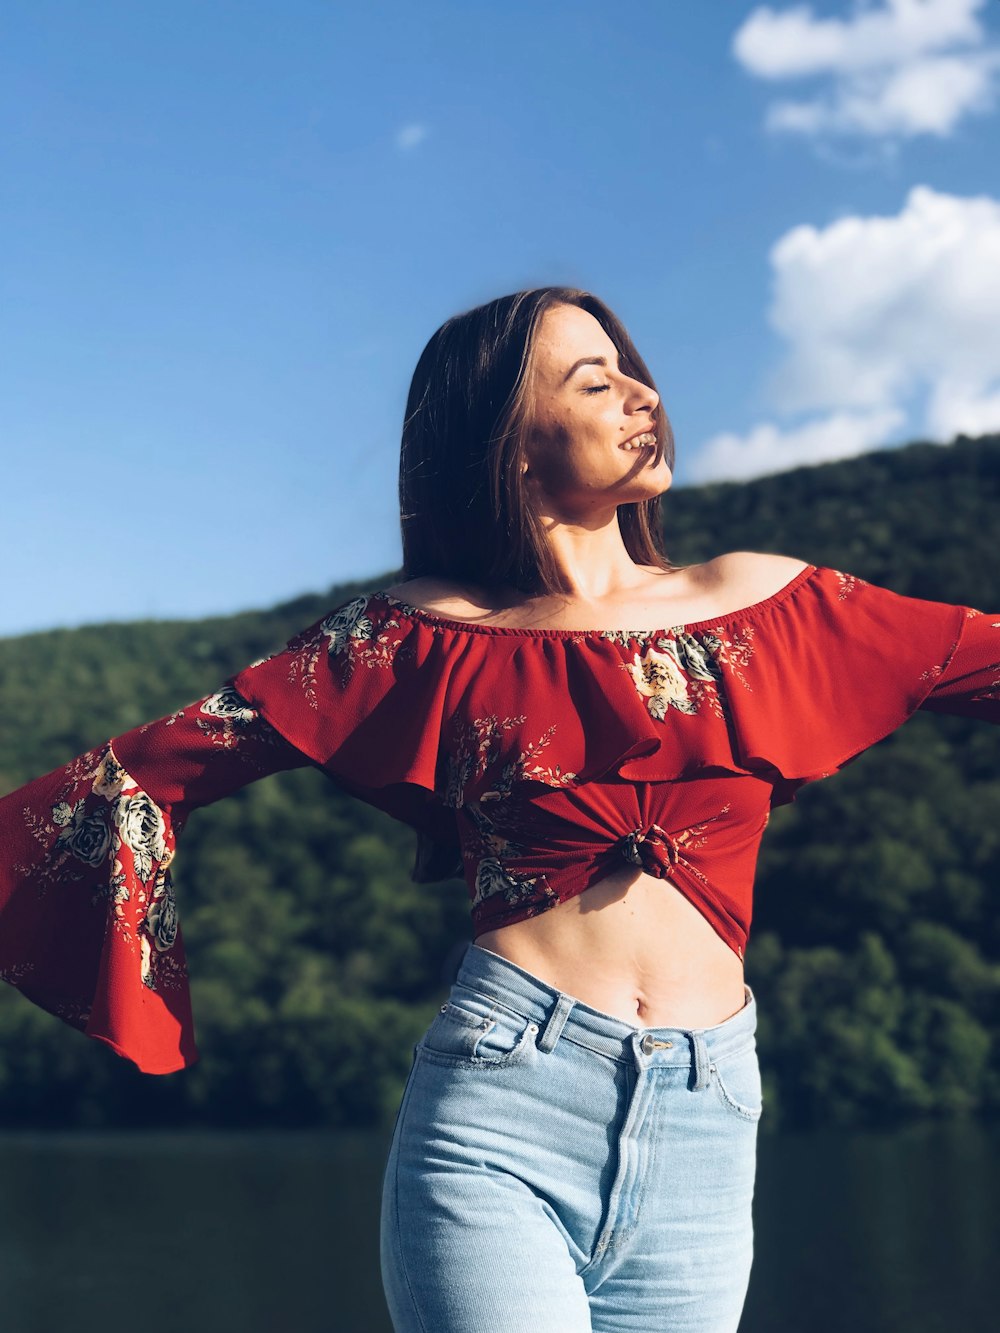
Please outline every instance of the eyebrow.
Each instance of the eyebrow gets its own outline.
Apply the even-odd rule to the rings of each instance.
[[[603,367],[607,367],[607,357],[599,356],[581,358],[573,364],[564,377],[563,384],[580,368],[585,365],[598,365]]]

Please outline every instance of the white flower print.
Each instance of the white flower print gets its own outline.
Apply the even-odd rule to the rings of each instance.
[[[682,712],[691,713],[695,711],[695,706],[688,696],[688,684],[677,659],[676,650],[670,641],[660,639],[661,643],[669,649],[664,653],[649,645],[641,656],[636,652],[633,662],[624,664],[631,675],[638,691],[647,701],[647,707],[651,715],[658,720],[663,720],[670,705]]]
[[[157,949],[162,952],[172,947],[177,936],[178,920],[176,902],[169,874],[162,872],[157,877],[156,887],[143,924],[143,928],[151,938]]]
[[[100,762],[93,778],[92,789],[93,793],[101,796],[108,800],[112,800],[121,793],[126,775],[125,771],[114,755],[109,746]]]
[[[324,654],[324,647],[343,687],[349,683],[357,666],[361,664],[370,669],[391,669],[398,654],[407,655],[413,650],[393,640],[390,631],[398,627],[399,621],[391,617],[375,618],[369,613],[372,597],[360,596],[331,612],[310,631],[309,635],[291,642],[287,681],[301,684],[308,705],[315,710],[319,708],[316,673]]]
[[[205,714],[225,719],[244,727],[257,718],[257,710],[249,706],[239,693],[231,686],[227,685],[201,702],[200,711]]]
[[[166,850],[164,838],[165,826],[163,815],[159,808],[143,790],[137,790],[133,793],[124,793],[116,804],[114,816],[123,843],[132,851],[137,876],[143,880],[148,880],[152,873],[152,862],[162,860]]]
[[[338,654],[353,640],[371,639],[373,627],[371,619],[366,614],[368,599],[362,596],[355,599],[326,617],[320,626],[321,632],[328,638],[328,651],[331,656]]]
[[[67,802],[58,802],[52,809],[52,821],[61,828],[56,843],[56,847],[64,847],[75,857],[91,866],[98,866],[105,860],[111,845],[111,837],[105,819],[101,811],[85,814],[85,801],[81,798],[71,807]]]

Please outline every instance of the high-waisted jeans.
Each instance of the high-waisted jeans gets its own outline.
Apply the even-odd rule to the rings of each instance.
[[[396,1333],[720,1333],[736,1333],[753,1259],[752,1201],[761,1086],[755,1039],[756,1001],[748,986],[744,1008],[715,1027],[693,1029],[637,1027],[586,1005],[490,951],[471,945],[448,997],[418,1043],[396,1121],[382,1187],[381,1276]]]

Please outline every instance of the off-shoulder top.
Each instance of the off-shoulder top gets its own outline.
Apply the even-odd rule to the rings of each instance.
[[[808,565],[772,597],[724,616],[654,630],[531,629],[451,620],[378,591],[351,599],[293,637],[282,650],[240,671],[212,695],[111,740],[0,800],[0,975],[34,1001],[152,1073],[170,1072],[196,1060],[185,960],[170,869],[178,834],[190,813],[267,774],[311,763],[342,789],[418,830],[415,880],[465,875],[474,935],[548,911],[627,863],[666,880],[687,897],[742,959],[750,930],[755,863],[771,809],[793,800],[801,785],[829,776],[922,709],[1000,722],[1000,614],[901,595],[834,568]]]

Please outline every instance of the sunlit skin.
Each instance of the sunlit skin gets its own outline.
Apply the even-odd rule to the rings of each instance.
[[[536,337],[531,380],[533,419],[523,467],[534,510],[541,518],[574,602],[605,603],[619,593],[640,589],[650,576],[629,557],[617,521],[617,506],[656,497],[668,489],[673,479],[665,458],[657,445],[625,450],[622,444],[640,432],[655,429],[659,404],[657,392],[621,371],[616,347],[597,319],[577,306],[560,305],[545,311]],[[603,357],[605,364],[574,365],[583,359],[592,362]]]

